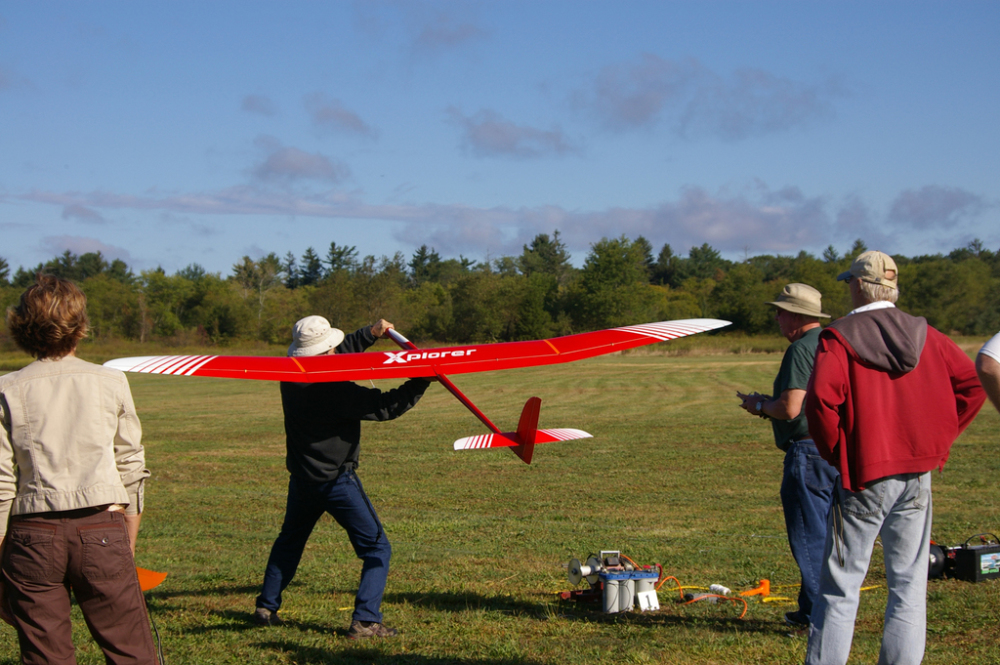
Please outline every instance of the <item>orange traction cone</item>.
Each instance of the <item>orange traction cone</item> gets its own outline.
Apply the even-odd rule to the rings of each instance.
[[[762,579],[757,587],[753,589],[744,591],[740,593],[740,596],[746,597],[760,595],[758,596],[766,597],[770,595],[770,583],[768,579]]]

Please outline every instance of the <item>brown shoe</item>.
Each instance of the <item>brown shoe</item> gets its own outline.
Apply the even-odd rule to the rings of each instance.
[[[393,637],[399,634],[398,630],[377,622],[364,622],[355,620],[351,622],[347,637],[354,640],[372,638],[376,637],[381,638]]]
[[[263,607],[257,607],[252,617],[252,619],[255,624],[261,626],[274,626],[281,625],[285,622],[278,616],[277,611],[273,612]]]

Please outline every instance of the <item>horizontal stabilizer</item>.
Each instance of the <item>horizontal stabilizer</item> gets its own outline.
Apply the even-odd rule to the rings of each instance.
[[[516,432],[508,432],[499,434],[488,434],[466,437],[455,441],[454,450],[479,449],[517,446],[521,445]],[[535,441],[536,444],[587,438],[592,438],[592,435],[582,430],[566,428],[549,429],[537,430]]]

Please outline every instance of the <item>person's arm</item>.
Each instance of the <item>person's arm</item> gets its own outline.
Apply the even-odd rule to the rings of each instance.
[[[15,628],[17,628],[13,617],[7,609],[6,594],[4,581],[2,577],[0,577],[0,620],[1,620]],[[6,543],[6,537],[0,537],[0,560],[2,560],[4,547]]]
[[[412,378],[396,388],[386,391],[382,391],[376,388],[367,388],[352,383],[344,384],[339,394],[340,399],[328,408],[327,415],[333,418],[366,420],[371,421],[387,421],[397,418],[414,407],[431,383],[427,378]]]
[[[389,329],[394,329],[394,325],[383,319],[381,319],[370,327],[370,331],[373,337],[380,338],[384,336]]]
[[[14,457],[12,444],[10,436],[10,421],[5,400],[0,395],[0,531],[0,560],[2,560],[4,546],[6,542],[5,536],[12,502],[16,494],[16,478],[14,474]],[[7,610],[4,585],[2,576],[0,576],[0,620],[16,628],[12,617]]]
[[[798,389],[790,389],[782,392],[776,399],[757,393],[746,395],[738,392],[737,394],[742,400],[740,407],[753,415],[782,420],[791,420],[797,417],[801,413],[806,394],[806,390]],[[760,409],[756,408],[758,403],[761,405]]]
[[[144,481],[150,474],[145,465],[144,449],[141,443],[142,430],[127,381],[123,373],[122,378],[123,383],[118,414],[118,427],[115,435],[114,448],[117,469],[124,487],[129,497],[129,504],[125,511],[125,520],[131,548],[134,557],[144,498]]]
[[[976,369],[978,377],[989,399],[995,408],[1000,412],[1000,362],[985,354],[981,353],[977,356],[976,363]]]
[[[828,462],[839,468],[837,448],[840,442],[841,412],[847,400],[848,393],[847,374],[847,350],[836,338],[821,337],[817,351],[814,368],[808,387],[804,406],[810,434],[814,441],[821,456]]]
[[[955,400],[955,405],[958,422],[958,433],[962,433],[975,418],[985,401],[987,396],[977,376],[976,364],[972,362],[966,353],[949,338],[938,331],[928,326],[928,338],[935,337],[940,341],[939,347],[949,372],[951,385]]]
[[[141,512],[133,515],[125,514],[125,524],[129,539],[129,542],[133,559],[135,558],[136,543],[140,527],[141,517]]]
[[[344,340],[336,349],[336,353],[359,353],[363,352],[371,346],[380,338],[385,334],[388,329],[394,328],[393,324],[383,319],[381,319],[373,325],[363,327],[350,334],[346,335]]]
[[[4,397],[0,394],[0,543],[4,539],[8,525],[10,512],[17,490],[17,479],[15,471],[15,458],[11,432],[11,419],[8,405]]]

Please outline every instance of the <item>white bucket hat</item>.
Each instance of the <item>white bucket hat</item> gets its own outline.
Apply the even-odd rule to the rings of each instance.
[[[332,327],[325,317],[313,315],[299,320],[294,326],[292,331],[293,341],[288,350],[288,356],[297,357],[323,355],[343,342],[345,335],[341,330]]]

